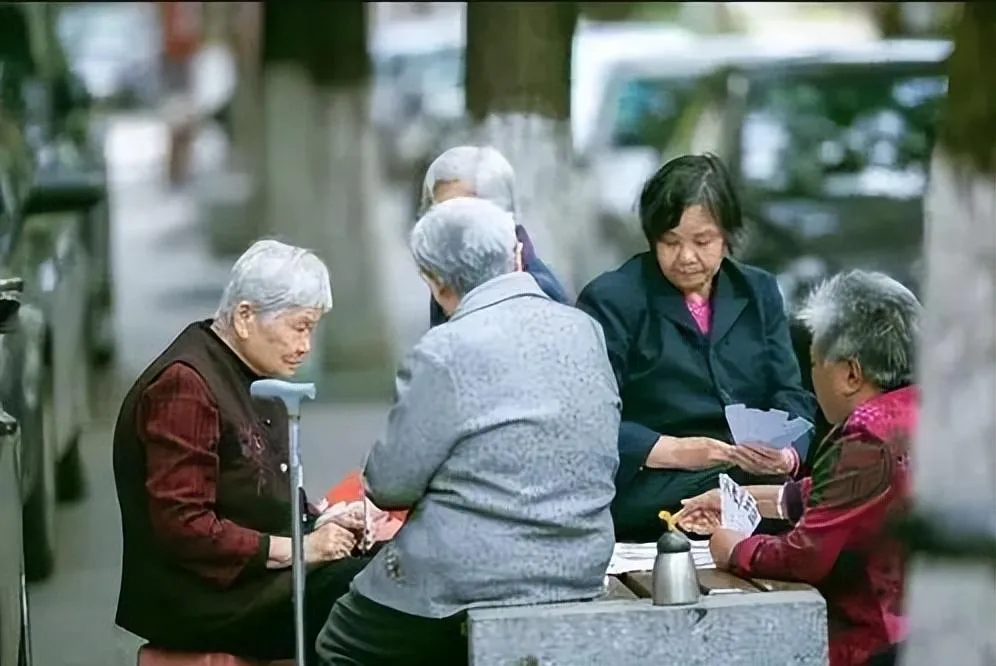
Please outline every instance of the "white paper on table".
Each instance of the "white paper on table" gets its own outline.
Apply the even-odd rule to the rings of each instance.
[[[655,541],[650,543],[616,543],[606,573],[608,575],[619,575],[625,573],[641,571],[652,571],[657,552],[657,545]],[[709,548],[709,541],[691,541],[691,552],[696,568],[711,568],[715,567]]]
[[[614,547],[613,552],[607,571],[608,576],[638,571],[652,571],[657,552],[657,545],[655,541],[650,543],[616,543]]]
[[[742,487],[725,474],[721,474],[719,478],[721,499],[721,527],[746,534],[752,534],[762,519],[755,499]]]

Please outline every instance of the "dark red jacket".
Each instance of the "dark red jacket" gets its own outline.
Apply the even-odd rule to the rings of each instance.
[[[795,529],[781,536],[751,536],[733,550],[732,569],[740,575],[799,581],[814,585],[827,601],[831,666],[862,666],[872,657],[905,638],[906,628],[903,606],[905,560],[903,546],[885,532],[888,523],[907,509],[909,500],[908,451],[917,424],[918,390],[907,386],[878,396],[860,405],[842,425],[829,433],[816,457],[812,476],[787,488],[787,493],[798,497],[803,508]]]

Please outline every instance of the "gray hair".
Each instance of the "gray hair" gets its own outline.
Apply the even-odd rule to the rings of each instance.
[[[236,307],[243,301],[249,302],[261,317],[270,317],[292,308],[317,308],[324,314],[333,308],[332,294],[329,273],[325,264],[312,251],[273,240],[260,240],[255,243],[238,258],[232,268],[229,281],[224,290],[215,318],[220,324],[230,325]]]
[[[410,248],[417,267],[423,272],[449,287],[461,298],[473,289],[487,281],[515,270],[517,240],[513,218],[509,213],[486,200],[467,197],[459,197],[435,205],[414,225],[410,240]]]
[[[491,202],[503,210],[514,215],[516,211],[514,172],[509,162],[497,149],[489,146],[458,146],[445,151],[430,164],[424,179],[422,197],[422,211],[426,210],[434,204],[433,191],[438,183],[458,181],[465,184],[472,191],[474,196]]]
[[[914,294],[899,282],[882,273],[851,270],[834,276],[819,286],[809,295],[798,316],[812,334],[814,357],[826,361],[857,360],[866,378],[882,390],[891,390],[914,382],[914,355],[918,335],[922,306]]]

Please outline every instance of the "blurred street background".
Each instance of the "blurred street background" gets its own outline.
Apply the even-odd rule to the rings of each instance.
[[[188,322],[212,316],[232,262],[254,239],[269,235],[314,248],[330,265],[336,304],[302,379],[317,381],[321,402],[307,409],[303,422],[307,486],[318,495],[358,463],[383,426],[396,362],[428,325],[428,295],[407,253],[407,234],[419,212],[422,176],[431,159],[448,147],[468,142],[490,142],[506,154],[517,171],[522,219],[542,255],[575,294],[591,278],[644,248],[633,206],[643,180],[672,155],[710,150],[727,160],[743,193],[749,228],[740,256],[778,275],[789,309],[812,283],[844,267],[885,270],[918,291],[922,277],[923,201],[936,127],[947,86],[946,60],[960,3],[471,3],[88,2],[84,3],[0,3],[0,261],[1,289],[23,292],[18,332],[0,328],[0,405],[20,422],[20,442],[0,453],[0,487],[20,487],[20,502],[0,505],[0,543],[0,585],[0,666],[27,666],[27,645],[36,666],[131,666],[140,641],[113,627],[121,533],[110,465],[110,439],[122,392]],[[18,551],[24,548],[31,622],[22,621]]]

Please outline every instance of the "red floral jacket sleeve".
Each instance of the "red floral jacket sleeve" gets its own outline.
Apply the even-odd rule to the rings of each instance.
[[[802,481],[787,489],[788,493],[796,492],[803,507],[801,517],[794,528],[786,534],[777,536],[758,535],[747,538],[735,547],[731,560],[733,571],[741,576],[754,577],[788,578],[815,585],[827,576],[846,546],[878,530],[894,491],[891,485],[892,454],[886,444],[876,441],[864,441],[854,438],[841,438],[827,450],[815,464],[811,481]]]
[[[145,391],[140,400],[138,410],[139,437],[144,447],[147,461],[146,486],[152,528],[160,543],[183,566],[205,578],[222,585],[229,585],[248,567],[265,568],[269,545],[268,536],[221,518],[215,513],[216,483],[219,466],[217,444],[220,436],[218,410],[207,386],[196,371],[181,363],[170,365]]]

